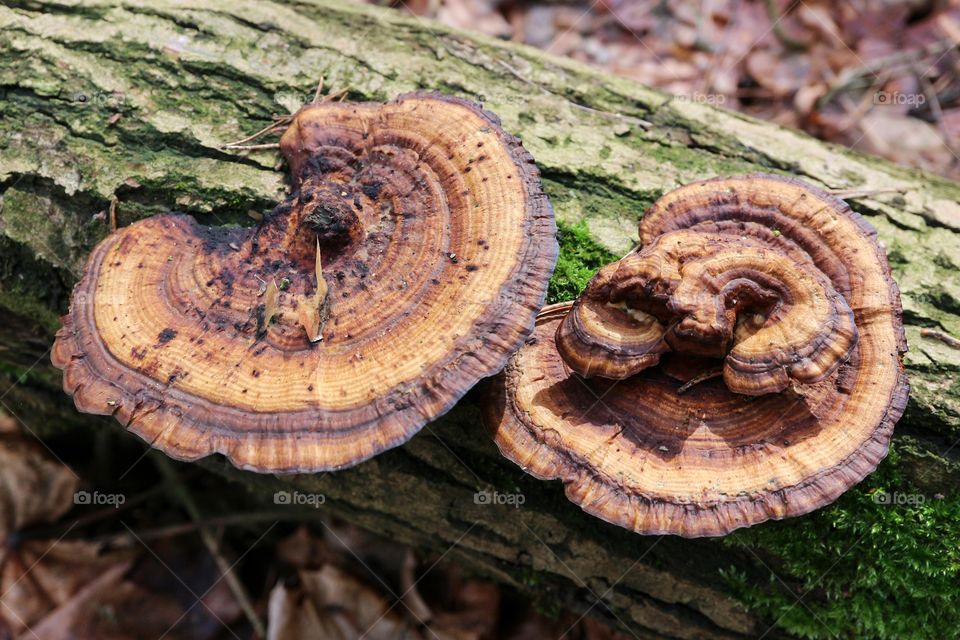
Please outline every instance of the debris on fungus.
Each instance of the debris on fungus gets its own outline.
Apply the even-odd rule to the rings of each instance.
[[[205,227],[187,215],[160,215],[132,224],[107,237],[92,253],[56,340],[51,360],[64,371],[64,386],[82,412],[114,415],[123,425],[172,457],[188,461],[219,452],[239,467],[262,472],[307,472],[348,467],[409,439],[428,421],[442,414],[482,378],[495,374],[531,332],[556,260],[555,222],[531,157],[491,114],[464,100],[418,92],[386,104],[312,103],[297,112],[279,143],[294,179],[292,195],[252,229]],[[464,257],[474,268],[445,259],[451,252]]]
[[[831,502],[870,473],[887,453],[891,433],[905,406],[908,388],[901,359],[906,347],[899,294],[874,230],[842,201],[800,181],[763,173],[694,183],[664,195],[645,213],[640,224],[640,246],[620,261],[601,269],[578,300],[544,308],[531,338],[495,380],[486,418],[501,452],[537,478],[563,480],[568,497],[592,515],[640,533],[715,536],[763,521],[804,514]]]

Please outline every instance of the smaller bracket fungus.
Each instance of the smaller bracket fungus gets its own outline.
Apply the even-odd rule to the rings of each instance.
[[[294,115],[279,144],[292,173],[293,190],[288,199],[251,229],[201,226],[191,216],[168,214],[142,220],[110,235],[93,250],[54,345],[52,361],[64,371],[64,387],[81,411],[115,416],[123,425],[172,457],[190,460],[220,452],[240,468],[263,472],[307,472],[345,468],[406,441],[428,422],[449,410],[478,381],[498,372],[531,331],[556,260],[555,222],[532,158],[493,116],[470,102],[431,93],[413,93],[386,104],[335,102],[310,103]]]
[[[640,224],[640,246],[621,260],[601,269],[577,301],[544,308],[533,335],[494,383],[486,420],[502,453],[539,479],[563,479],[568,497],[593,515],[640,533],[711,537],[766,520],[801,515],[831,502],[873,470],[886,454],[893,427],[905,408],[908,387],[901,360],[906,348],[899,294],[874,230],[842,201],[798,180],[761,174],[696,182],[664,195],[645,213]]]
[[[810,383],[824,379],[836,369],[857,342],[857,332],[852,311],[824,273],[782,236],[758,239],[746,234],[734,235],[697,230],[679,230],[662,235],[646,247],[601,270],[561,324],[556,339],[558,350],[573,370],[583,376],[623,379],[658,363],[662,354],[669,351],[695,356],[723,359],[723,377],[728,388],[737,393],[755,395],[783,391],[791,382]]]

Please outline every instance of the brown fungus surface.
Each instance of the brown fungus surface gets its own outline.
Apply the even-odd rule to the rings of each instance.
[[[696,182],[664,195],[645,214],[640,225],[640,246],[620,261],[602,269],[577,301],[548,307],[540,315],[533,335],[496,379],[486,417],[501,452],[537,478],[563,480],[568,497],[593,515],[640,533],[711,537],[766,520],[801,515],[831,502],[873,470],[887,452],[892,429],[904,410],[908,389],[901,359],[906,349],[899,294],[874,230],[842,201],[798,180],[761,174]]]
[[[385,104],[318,103],[299,110],[280,143],[292,171],[292,196],[252,229],[205,227],[186,215],[158,215],[111,233],[92,253],[54,346],[53,363],[64,370],[64,386],[82,412],[114,415],[126,427],[171,456],[187,461],[220,452],[241,468],[266,472],[304,472],[348,467],[407,440],[427,422],[445,412],[478,381],[497,372],[530,333],[556,259],[555,223],[531,157],[492,115],[460,99],[420,93]]]

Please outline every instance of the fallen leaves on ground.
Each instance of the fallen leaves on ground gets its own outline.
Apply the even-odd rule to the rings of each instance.
[[[555,619],[540,614],[523,600],[505,601],[504,589],[482,578],[465,575],[460,566],[441,561],[422,562],[406,547],[345,524],[329,522],[318,536],[303,527],[278,544],[278,557],[293,570],[273,588],[269,598],[268,640],[293,640],[319,638],[335,640],[362,637],[372,640],[403,638],[410,640],[531,640],[561,636],[586,640],[625,640],[628,636],[612,630],[608,625],[568,611]]]
[[[0,416],[0,539],[5,539],[7,535],[28,525],[53,522],[73,507],[73,497],[80,480],[70,469],[55,459],[39,441],[22,433],[15,419],[8,416]]]
[[[529,44],[558,55],[564,55],[681,96],[686,100],[740,111],[783,125],[803,129],[819,138],[889,158],[904,165],[923,168],[960,179],[960,80],[958,76],[960,33],[960,0],[891,0],[887,2],[831,2],[827,0],[683,0],[667,3],[656,0],[588,0],[543,2],[512,0],[366,0],[490,35]]]
[[[77,522],[45,528],[36,528],[60,520],[73,506],[80,479],[39,441],[22,433],[15,418],[0,415],[0,590],[0,637],[39,640],[135,640],[146,637],[164,637],[172,640],[218,638],[226,629],[226,623],[239,617],[239,610],[200,544],[160,546],[160,552],[151,552],[137,543],[121,549],[107,549],[99,542],[69,537]],[[203,594],[199,602],[194,594]]]

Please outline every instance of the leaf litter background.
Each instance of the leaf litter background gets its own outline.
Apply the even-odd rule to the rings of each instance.
[[[18,419],[0,414],[0,638],[131,640],[141,638],[250,638],[261,633],[271,640],[302,638],[392,638],[462,640],[547,638],[618,639],[626,637],[599,622],[562,611],[549,611],[508,588],[470,576],[443,558],[417,556],[412,550],[326,516],[277,523],[278,513],[243,503],[242,490],[206,472],[144,453],[139,443],[110,429],[86,450],[53,451],[24,432]],[[856,0],[850,2],[711,0],[502,1],[498,0],[370,0],[409,13],[565,55],[689,99],[733,109],[906,165],[960,179],[960,85],[957,81],[960,1]],[[76,491],[109,491],[122,473],[123,505],[75,505]],[[230,493],[230,512],[219,512],[203,503],[204,498]]]
[[[855,0],[836,2],[809,0],[616,0],[532,2],[502,0],[369,0],[461,28],[539,47],[552,53],[567,56],[691,100],[697,100],[803,130],[819,138],[954,178],[960,178],[960,85],[957,81],[960,34],[960,3],[953,1],[905,0]]]

